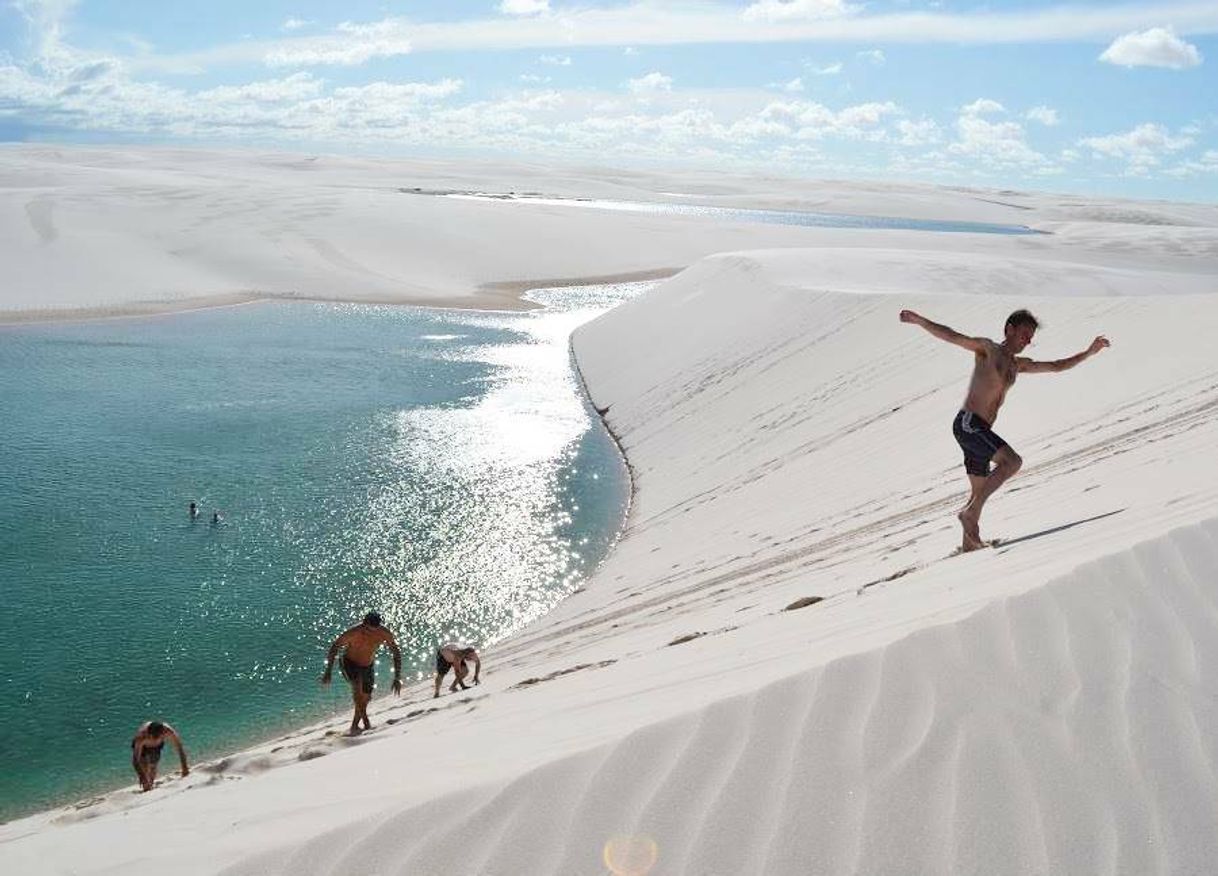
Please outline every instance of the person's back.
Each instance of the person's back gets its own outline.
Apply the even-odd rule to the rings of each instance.
[[[380,646],[392,641],[392,637],[383,626],[373,627],[366,624],[360,624],[348,630],[339,638],[339,642],[346,647],[344,656],[349,660],[360,665],[368,665],[374,662],[377,650]]]

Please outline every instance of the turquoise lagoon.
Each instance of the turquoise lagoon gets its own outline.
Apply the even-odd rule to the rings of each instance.
[[[644,287],[638,284],[535,292],[545,309],[518,314],[334,304],[263,304],[158,317],[0,329],[0,820],[130,782],[129,739],[141,721],[159,716],[181,729],[193,760],[207,759],[348,708],[346,685],[318,686],[325,649],[334,636],[372,608],[379,609],[403,646],[407,680],[425,676],[437,641],[451,636],[489,644],[539,616],[572,590],[607,551],[621,524],[630,489],[621,458],[580,391],[567,349],[570,330]],[[390,666],[383,655],[378,671],[380,693],[386,692]],[[199,519],[188,518],[189,501],[199,503]]]

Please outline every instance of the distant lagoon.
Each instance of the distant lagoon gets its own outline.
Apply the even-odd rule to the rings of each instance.
[[[536,292],[546,309],[522,314],[340,304],[263,304],[150,318],[0,328],[0,596],[0,776],[0,819],[131,782],[128,741],[141,720],[163,717],[181,730],[193,761],[208,759],[348,708],[347,686],[317,684],[328,642],[372,607],[380,610],[403,646],[407,680],[426,676],[437,640],[454,637],[485,644],[518,630],[572,591],[605,553],[621,526],[630,486],[617,450],[580,392],[567,347],[572,328],[644,288],[645,283]],[[388,660],[381,660],[378,698],[388,691]],[[192,522],[186,512],[193,499],[202,513]]]
[[[672,203],[662,203],[580,198],[555,198],[527,195],[456,192],[438,192],[447,197],[470,200],[490,200],[660,215],[691,216],[723,221],[829,228],[906,230],[936,232],[975,233],[1010,235],[1030,235],[1046,233],[1021,225],[829,213],[824,212],[735,208]]]

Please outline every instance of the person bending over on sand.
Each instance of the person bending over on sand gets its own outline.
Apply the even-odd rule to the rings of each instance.
[[[987,499],[1021,468],[1022,458],[1001,438],[991,430],[999,410],[1018,373],[1060,372],[1072,368],[1110,345],[1104,336],[1097,336],[1087,349],[1067,358],[1051,361],[1036,361],[1019,355],[1031,342],[1040,322],[1028,311],[1021,308],[1010,315],[1005,324],[1003,341],[996,342],[988,338],[965,336],[946,326],[931,321],[910,310],[900,311],[900,321],[920,326],[935,337],[971,351],[974,355],[974,368],[966,398],[953,423],[953,432],[964,453],[964,465],[970,485],[970,498],[957,515],[962,528],[962,551],[972,551],[986,546],[980,535],[980,517]]]
[[[474,665],[473,684],[480,685],[480,658],[475,648],[457,643],[447,643],[439,648],[436,653],[436,672],[433,698],[439,697],[441,682],[451,667],[454,671],[454,679],[448,690],[455,693],[459,686],[461,690],[469,689],[464,680],[468,673],[467,661],[472,661]]]
[[[400,695],[401,685],[401,651],[392,634],[383,626],[380,615],[376,612],[369,612],[362,623],[349,629],[337,638],[330,648],[327,656],[326,667],[321,680],[322,684],[329,684],[334,661],[340,650],[345,648],[340,665],[343,674],[351,686],[354,705],[354,714],[350,730],[350,735],[357,735],[364,730],[372,727],[366,710],[374,688],[374,664],[376,651],[383,644],[392,652],[394,664],[394,678],[391,686],[395,695]]]
[[[182,778],[187,776],[189,772],[187,757],[179,735],[172,727],[159,721],[152,721],[141,724],[131,742],[132,754],[132,764],[137,774],[143,792],[152,790],[156,778],[159,761],[165,741],[170,740],[178,751]]]

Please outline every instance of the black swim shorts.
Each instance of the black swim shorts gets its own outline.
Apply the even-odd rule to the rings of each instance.
[[[371,695],[374,688],[374,664],[364,666],[349,660],[344,654],[340,664],[344,677],[353,684],[360,680],[364,693]]]
[[[1002,448],[1008,446],[1006,441],[992,431],[989,423],[970,411],[962,410],[957,414],[953,424],[953,433],[964,454],[964,466],[968,474],[983,477],[989,476],[991,458]]]
[[[141,748],[138,760],[142,763],[150,765],[154,765],[158,763],[162,753],[164,742],[156,745],[146,745]],[[133,750],[135,746],[134,740],[132,744]]]
[[[443,655],[442,651],[437,650],[436,655],[436,661],[435,666],[437,674],[442,677],[447,674],[452,665],[449,662]]]

